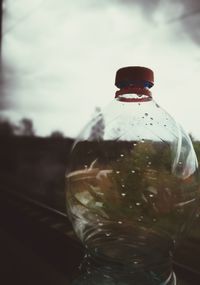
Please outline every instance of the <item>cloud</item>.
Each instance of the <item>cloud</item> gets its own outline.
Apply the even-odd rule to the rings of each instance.
[[[72,1],[60,0],[38,1],[17,0],[17,17],[10,0],[9,13],[15,16],[18,24],[14,24],[14,20],[8,20],[5,26],[8,31],[3,40],[4,76],[10,83],[5,85],[4,90],[7,99],[12,105],[3,113],[8,114],[14,119],[20,119],[20,117],[30,117],[34,121],[38,134],[47,134],[56,129],[60,129],[68,135],[75,136],[90,117],[96,106],[104,106],[113,98],[115,90],[114,83],[115,71],[122,66],[131,65],[145,65],[154,69],[159,88],[155,86],[155,94],[160,93],[157,100],[179,119],[184,121],[185,112],[175,108],[190,89],[192,84],[187,83],[191,78],[196,81],[199,68],[195,62],[199,52],[195,45],[183,36],[177,38],[178,27],[163,24],[170,17],[182,12],[182,6],[178,1],[175,6],[166,4],[166,1],[154,1],[154,6],[143,0],[139,6],[139,1],[130,1],[126,3],[118,0],[106,1],[82,0]],[[191,116],[187,127],[194,125]],[[191,108],[197,106],[196,102],[191,104]],[[151,20],[146,16],[147,14],[151,15]],[[188,66],[191,70],[188,76]],[[195,93],[193,97],[198,100]],[[188,104],[184,103],[187,110]],[[196,134],[200,130],[195,129]],[[184,79],[185,85],[181,84]],[[171,95],[176,92],[176,96]]]
[[[198,44],[200,44],[200,28],[199,30],[200,24],[200,4],[199,0],[182,0],[181,2],[183,6],[184,11],[182,15],[176,19],[175,19],[174,23],[179,21],[182,26],[185,33],[186,32],[188,36]]]
[[[125,5],[129,5],[132,9],[137,6],[138,6],[147,19],[152,20],[150,21],[155,21],[156,17],[154,17],[162,11],[162,17],[166,18],[165,19],[165,24],[170,25],[173,30],[181,37],[187,36],[191,38],[195,43],[200,44],[200,28],[199,30],[200,22],[200,4],[199,0],[171,0],[167,1],[163,0],[142,0],[138,1],[132,0],[118,0],[121,4]]]

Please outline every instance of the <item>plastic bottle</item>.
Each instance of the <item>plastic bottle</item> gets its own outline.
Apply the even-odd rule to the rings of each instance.
[[[177,240],[185,234],[199,204],[198,179],[198,165],[195,153],[190,138],[171,116],[154,101],[150,89],[154,83],[153,71],[147,68],[135,66],[122,68],[117,71],[115,84],[119,89],[116,93],[115,98],[103,112],[99,112],[84,129],[76,141],[71,152],[70,165],[66,175],[67,184],[67,209],[75,231],[77,235],[87,249],[86,268],[86,275],[75,284],[108,284],[169,285],[176,284],[176,279],[172,267],[172,257],[174,246]]]

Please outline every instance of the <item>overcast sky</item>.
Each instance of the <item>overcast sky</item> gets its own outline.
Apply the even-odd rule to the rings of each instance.
[[[4,87],[1,102],[1,113],[16,121],[24,116],[33,120],[38,135],[46,135],[55,129],[59,129],[69,136],[75,136],[91,116],[96,106],[104,107],[113,99],[115,90],[114,81],[116,69],[124,66],[140,65],[152,68],[155,73],[155,86],[152,90],[156,101],[163,107],[190,132],[200,140],[200,93],[198,89],[198,85],[200,78],[200,13],[200,3],[196,0],[171,1],[157,0],[142,0],[138,1],[124,0],[78,0],[74,1],[64,0],[6,0],[4,5],[3,44],[3,71]]]

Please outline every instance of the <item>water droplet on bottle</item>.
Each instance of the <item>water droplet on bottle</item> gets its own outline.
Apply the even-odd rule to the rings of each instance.
[[[138,222],[142,222],[143,216],[142,216],[137,219]]]
[[[149,197],[152,198],[155,196],[153,194],[149,194]]]
[[[145,113],[145,116],[148,116],[148,113]]]
[[[141,143],[144,143],[146,141],[143,139],[142,138]]]
[[[125,186],[124,184],[121,185],[123,189]]]
[[[137,144],[138,143],[134,143],[133,146],[136,146]]]
[[[83,166],[86,168],[89,166],[85,165]]]
[[[153,117],[149,118],[152,120],[153,120]]]
[[[136,206],[140,206],[142,204],[140,202],[136,202]]]
[[[151,165],[152,164],[150,160],[148,163],[148,165]]]
[[[126,195],[126,193],[121,193],[121,196],[125,197]]]
[[[166,124],[164,124],[164,127],[166,127]]]
[[[139,262],[138,261],[134,261],[134,263],[136,266]]]
[[[157,221],[156,218],[153,218],[153,222],[156,222]]]
[[[161,108],[160,107],[157,103],[155,104],[157,108]]]
[[[116,174],[119,174],[120,172],[121,171],[116,171]]]
[[[154,124],[150,123],[151,126]]]
[[[131,173],[135,173],[135,170],[132,170]]]
[[[99,226],[103,226],[103,223],[99,222],[98,224]]]
[[[120,157],[124,157],[124,154],[120,154]]]
[[[122,220],[121,222],[119,219],[118,224],[122,224]]]
[[[131,205],[128,207],[131,209],[134,207]]]
[[[111,236],[111,233],[107,233],[105,234],[107,237]]]

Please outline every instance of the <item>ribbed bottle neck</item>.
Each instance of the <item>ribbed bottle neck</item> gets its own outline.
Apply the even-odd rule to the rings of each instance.
[[[127,102],[142,102],[151,101],[152,99],[152,95],[150,90],[148,87],[138,86],[128,86],[123,88],[122,88],[115,93],[115,97],[118,101]]]

